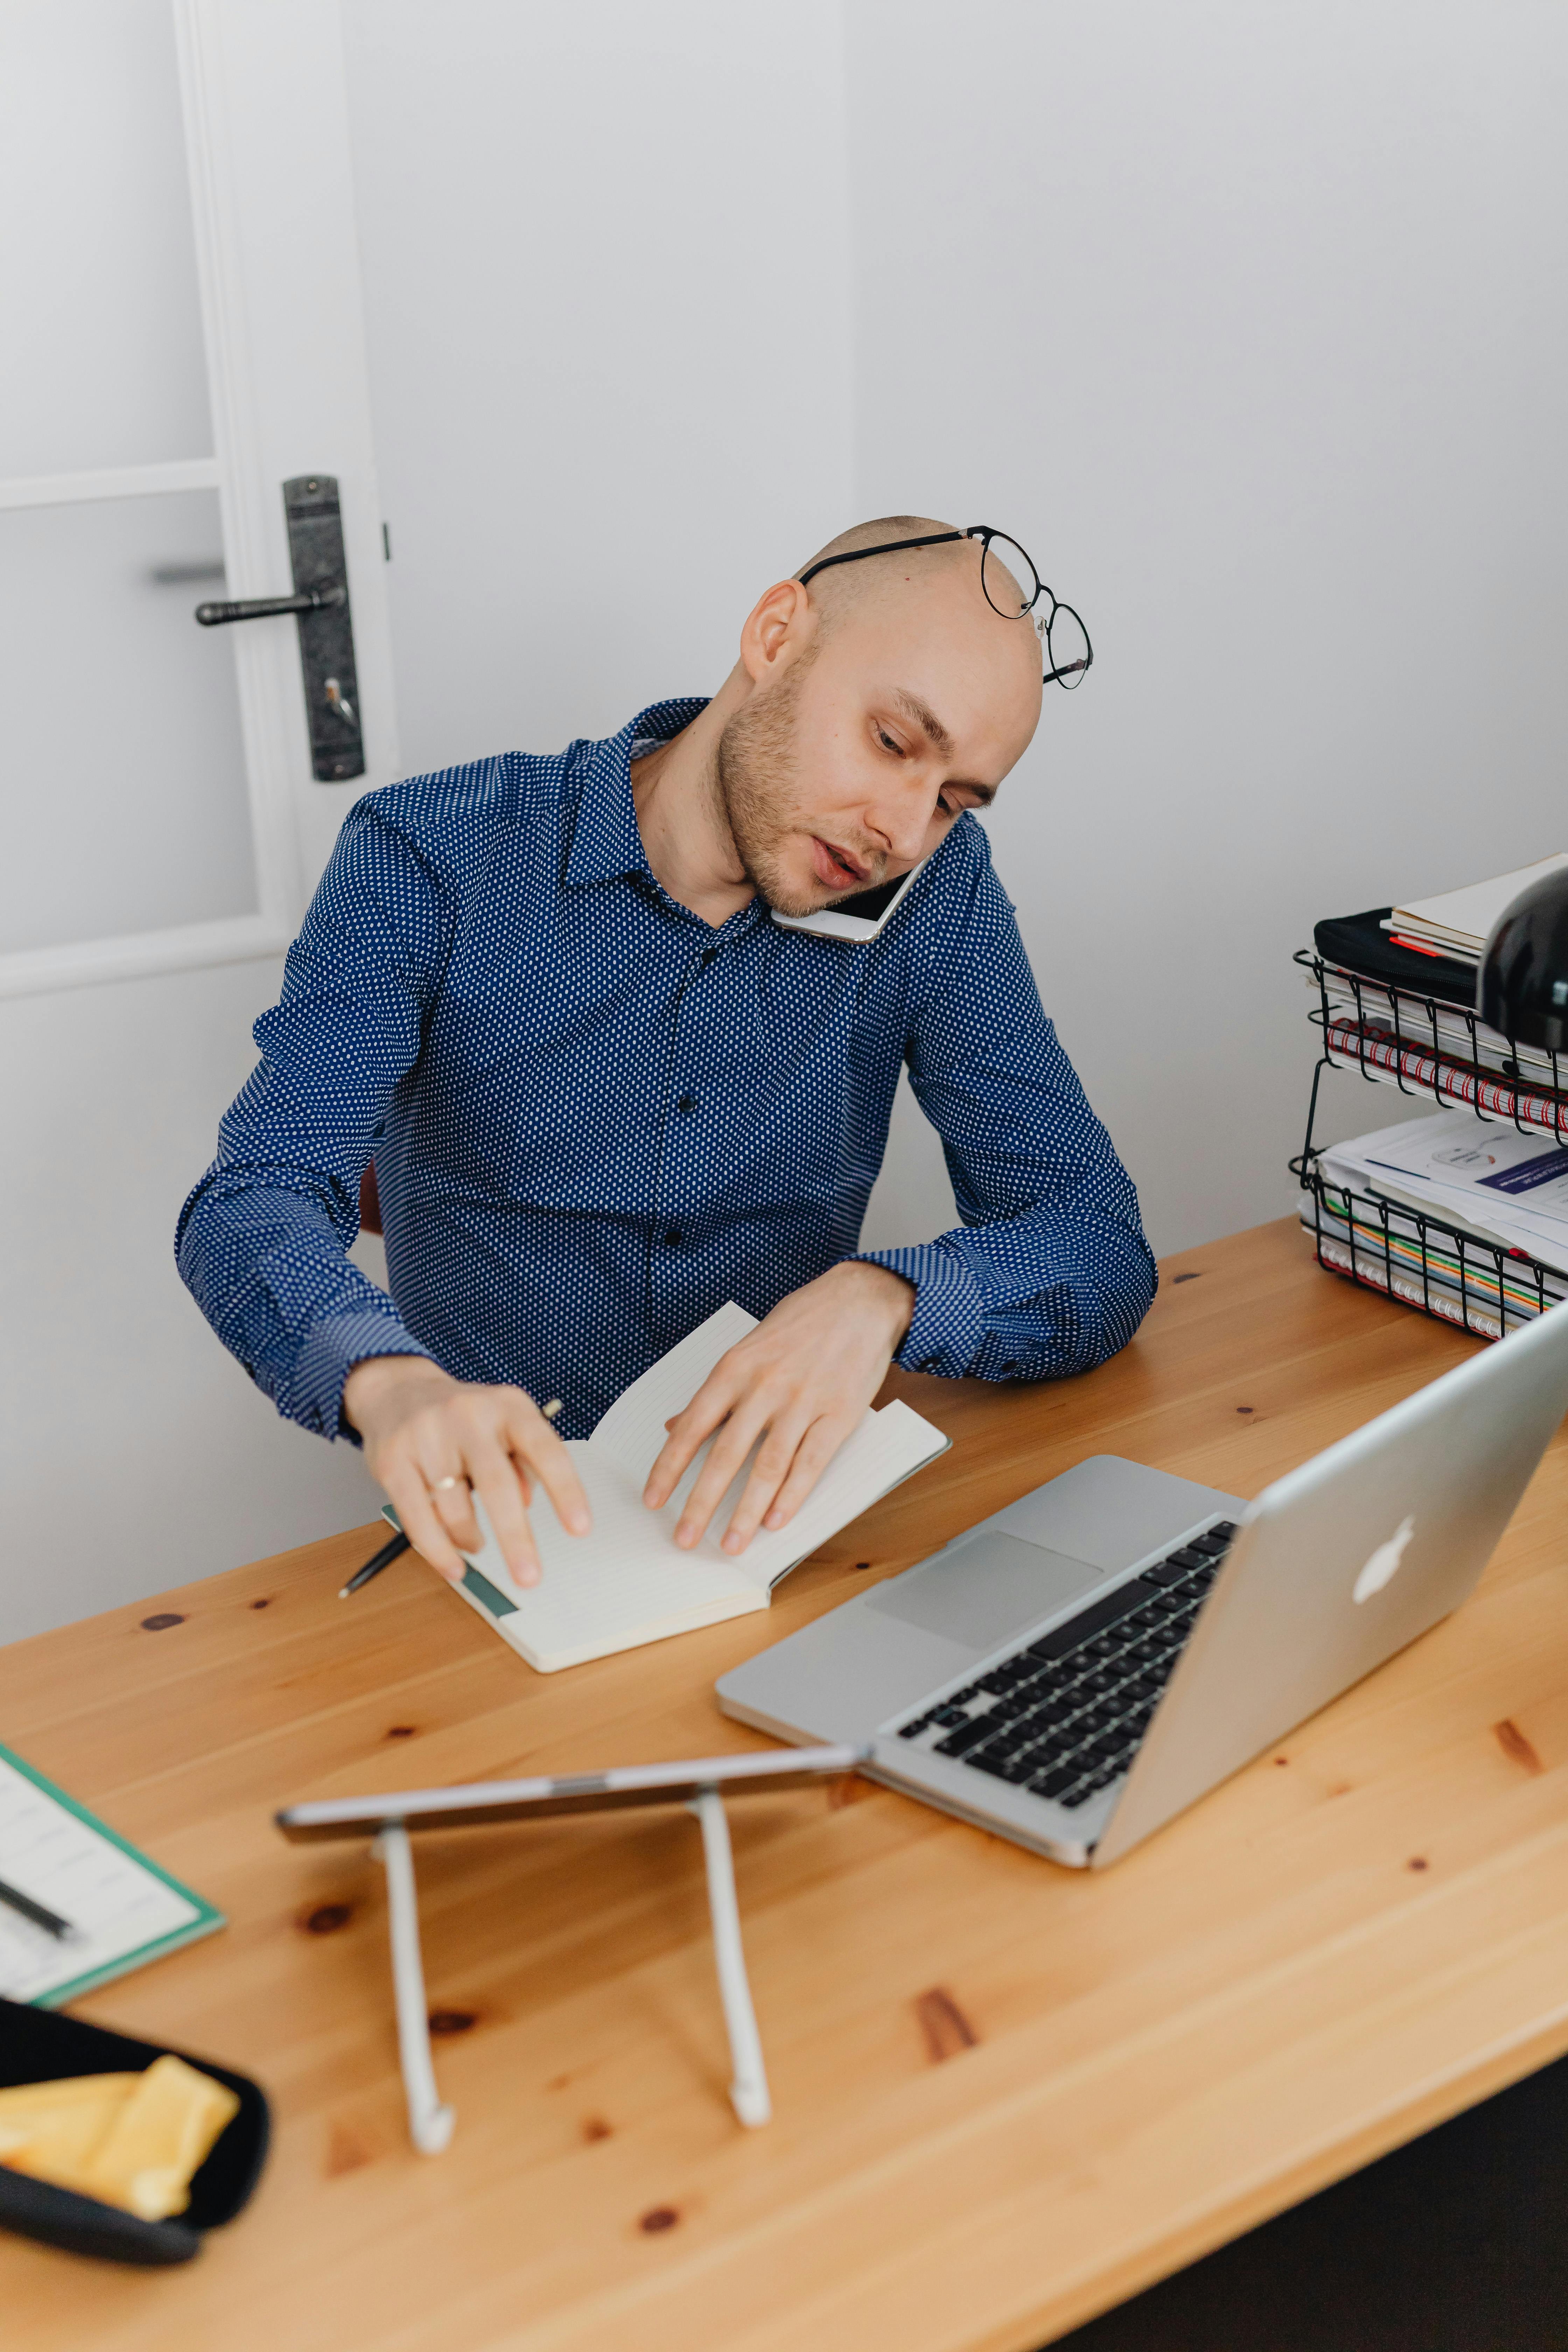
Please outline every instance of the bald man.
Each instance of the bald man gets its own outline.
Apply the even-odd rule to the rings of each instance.
[[[1155,1279],[1132,1189],[1047,1021],[975,811],[985,808],[1032,739],[1042,704],[1040,643],[1027,617],[1003,617],[984,594],[976,541],[890,547],[950,527],[899,516],[857,527],[760,598],[742,626],[737,664],[713,699],[656,704],[612,737],[547,757],[510,753],[371,793],[351,812],[289,962],[281,1002],[255,1025],[262,1059],[221,1125],[219,1155],[184,1208],[175,1246],[182,1273],[216,1332],[287,1416],[330,1437],[357,1438],[422,1555],[454,1580],[480,1541],[476,1494],[519,1582],[538,1577],[528,1510],[540,1486],[567,1528],[584,1531],[588,1508],[560,1435],[586,1435],[625,1386],[729,1298],[761,1318],[678,1416],[648,1475],[646,1502],[659,1508],[706,1438],[714,1440],[676,1536],[694,1545],[754,1444],[755,1466],[721,1540],[730,1552],[791,1518],[896,1361],[945,1376],[1029,1381],[1087,1370],[1127,1343],[1152,1301]],[[858,1254],[858,1235],[902,1067],[942,1139],[963,1225],[921,1245]],[[886,928],[863,944],[784,927],[925,862]],[[362,1171],[375,1160],[392,1296],[351,1264]],[[538,1401],[564,1400],[554,1428]]]

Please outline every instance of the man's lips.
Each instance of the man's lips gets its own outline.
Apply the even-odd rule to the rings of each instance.
[[[830,845],[818,836],[811,836],[812,861],[819,879],[827,887],[837,889],[868,883],[871,877],[869,870],[849,856],[847,852]]]

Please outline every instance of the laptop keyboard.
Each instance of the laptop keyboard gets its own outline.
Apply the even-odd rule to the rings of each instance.
[[[1238,1527],[1223,1520],[1049,1633],[1001,1659],[976,1680],[899,1729],[903,1740],[924,1739],[931,1751],[1071,1809],[1082,1804],[1127,1770]]]

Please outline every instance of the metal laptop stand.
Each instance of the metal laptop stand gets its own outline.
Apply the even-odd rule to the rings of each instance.
[[[425,2155],[440,2153],[451,2140],[456,2115],[438,2096],[431,2048],[410,1830],[419,1828],[453,1828],[590,1811],[682,1803],[696,1816],[701,1830],[715,1960],[731,2058],[731,2100],[741,2124],[754,2128],[771,2120],[771,2099],[742,1948],[730,1833],[723,1801],[726,1794],[795,1790],[853,1769],[869,1751],[842,1746],[773,1753],[752,1753],[664,1765],[615,1768],[600,1772],[410,1791],[296,1805],[277,1815],[278,1826],[292,1843],[368,1835],[385,1873],[400,2060],[413,2145]]]
[[[421,1952],[415,1873],[407,1827],[399,1820],[384,1825],[372,1849],[385,1869],[400,2060],[413,2143],[422,2154],[437,2154],[448,2145],[455,2124],[455,2110],[441,2101],[436,2085]],[[728,1822],[719,1790],[709,1786],[689,1802],[701,1827],[714,1953],[733,2070],[729,2096],[742,2124],[755,2128],[771,2121],[772,2108],[762,2047],[744,1959]]]

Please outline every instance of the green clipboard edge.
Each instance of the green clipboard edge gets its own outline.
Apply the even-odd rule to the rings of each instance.
[[[0,1758],[60,1806],[196,1908],[196,1920],[97,1969],[36,1997],[28,2005],[52,2010],[98,1987],[221,1928],[227,1924],[224,1915],[16,1753],[0,1742]]]

